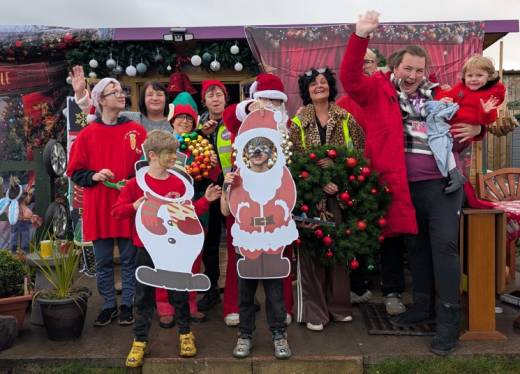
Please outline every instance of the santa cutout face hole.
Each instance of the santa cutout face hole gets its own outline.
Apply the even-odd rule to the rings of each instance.
[[[262,173],[271,169],[277,160],[277,154],[275,145],[272,141],[264,137],[255,137],[247,142],[244,148],[243,155],[244,164],[253,172]]]

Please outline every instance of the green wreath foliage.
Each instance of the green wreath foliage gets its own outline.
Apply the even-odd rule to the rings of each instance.
[[[323,223],[316,228],[299,228],[300,236],[295,244],[299,249],[309,253],[325,265],[341,264],[353,268],[358,266],[356,257],[360,255],[369,255],[368,267],[373,267],[373,255],[379,248],[383,240],[382,229],[386,223],[385,217],[391,196],[391,191],[379,182],[377,173],[370,169],[369,162],[360,151],[325,145],[311,148],[294,156],[290,168],[297,190],[297,201],[293,215],[321,219],[318,206],[327,196],[323,190],[324,186],[331,182],[338,186],[339,191],[335,197],[338,201],[342,216],[342,224],[332,226]],[[326,168],[318,166],[317,161],[327,157],[333,161],[332,165]]]

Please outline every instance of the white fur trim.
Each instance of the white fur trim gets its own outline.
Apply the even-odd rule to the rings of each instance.
[[[258,84],[259,83],[255,80],[251,85],[249,89],[250,97],[252,100],[255,92],[256,92]]]
[[[253,98],[256,99],[262,98],[273,99],[284,100],[282,101],[287,102],[288,99],[286,94],[280,91],[276,90],[266,90],[262,91],[257,91],[253,93]]]
[[[97,117],[96,115],[92,114],[88,114],[86,118],[87,119],[87,123],[90,123],[95,121]]]
[[[170,122],[174,115],[174,106],[175,108],[174,104],[170,103],[169,106],[169,110],[167,118],[167,121]]]
[[[250,206],[251,205],[247,202],[240,202],[237,207],[236,216],[237,223],[238,222],[240,222],[240,214],[239,214],[241,209],[244,208],[249,208]]]
[[[284,221],[288,219],[289,218],[290,210],[287,204],[284,200],[278,199],[277,199],[274,204],[276,206],[280,206],[284,211]]]
[[[295,241],[298,237],[298,231],[294,221],[290,219],[288,225],[279,227],[272,232],[249,232],[241,230],[239,225],[235,222],[231,228],[231,232],[233,239],[233,245],[244,249],[245,250],[250,251],[276,249],[286,245],[288,245]]]
[[[241,102],[237,104],[235,112],[235,114],[237,118],[242,123],[247,115],[246,109],[249,104],[254,101],[253,99],[249,99],[247,100],[241,101]]]

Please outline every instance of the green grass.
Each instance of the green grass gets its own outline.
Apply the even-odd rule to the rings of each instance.
[[[520,357],[480,357],[453,358],[439,358],[439,357],[419,359],[407,358],[394,358],[386,360],[374,365],[370,365],[367,370],[367,374],[466,374],[497,374],[520,373]]]

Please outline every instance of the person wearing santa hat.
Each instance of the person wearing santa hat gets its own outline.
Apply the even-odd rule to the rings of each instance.
[[[278,129],[284,132],[286,131],[285,124],[288,120],[285,104],[288,100],[283,83],[277,75],[265,73],[260,73],[249,89],[250,98],[239,103],[230,105],[225,109],[223,114],[224,122],[230,134],[233,142],[239,131],[242,122],[249,113],[257,109],[266,108],[278,111],[283,115],[279,126],[284,128]],[[234,248],[228,249],[228,259],[232,259],[231,266],[228,260],[226,283],[224,297],[224,312],[234,307],[236,311],[235,325],[239,325],[238,304],[238,276],[236,266],[236,256]],[[286,325],[292,324],[293,309],[294,301],[292,289],[292,277],[290,273],[289,276],[283,279],[283,287],[285,308],[287,313],[286,318]],[[292,251],[290,246],[285,248],[284,257],[292,258]],[[226,220],[230,220],[228,228],[230,228],[235,221],[231,214]],[[228,229],[229,240],[233,240]]]
[[[120,187],[134,174],[134,165],[142,156],[141,146],[146,136],[146,131],[143,126],[119,114],[124,110],[126,95],[118,81],[112,78],[104,78],[97,83],[91,94],[92,100],[98,114],[96,119],[81,131],[71,147],[67,175],[78,185],[84,187],[83,204],[83,232],[85,241],[93,241],[94,252],[96,257],[97,287],[104,301],[101,312],[94,322],[94,326],[106,326],[119,315],[119,325],[133,324],[133,301],[135,289],[135,252],[131,240],[131,220],[115,221],[111,215],[111,208],[118,198]],[[122,295],[121,308],[117,309],[114,281],[113,250],[117,238],[121,261],[122,275]]]

